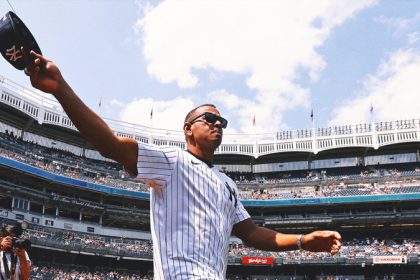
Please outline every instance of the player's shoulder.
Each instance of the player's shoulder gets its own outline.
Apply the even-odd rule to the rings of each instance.
[[[222,179],[226,182],[228,182],[228,184],[236,187],[236,183],[226,174],[223,172],[219,170],[218,169],[218,173],[221,178],[224,178]]]
[[[139,154],[142,151],[158,152],[169,153],[179,153],[181,150],[181,148],[176,146],[164,146],[152,145],[139,142],[138,145]]]

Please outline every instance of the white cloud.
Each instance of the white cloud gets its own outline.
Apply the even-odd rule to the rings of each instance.
[[[136,99],[126,105],[123,109],[120,115],[120,120],[145,126],[173,130],[182,131],[183,124],[185,116],[194,106],[192,99],[179,97],[172,100],[163,101],[150,98]],[[153,107],[153,117],[151,120],[151,113]]]
[[[414,44],[418,42],[419,42],[420,38],[420,33],[418,32],[413,32],[408,34],[408,43],[410,44]]]
[[[390,28],[393,29],[393,35],[397,37],[403,36],[407,36],[409,44],[413,36],[418,37],[417,31],[420,26],[420,13],[418,13],[412,17],[389,17],[381,16],[375,19],[377,22],[381,23]]]
[[[109,103],[111,107],[124,107],[125,104],[122,102],[116,99],[112,99]]]
[[[419,77],[420,69],[420,51],[412,49],[402,49],[391,54],[385,62],[380,65],[376,73],[368,77],[364,83],[364,87],[360,95],[354,98],[349,99],[344,105],[336,109],[333,113],[333,118],[330,122],[330,125],[334,125],[354,123],[364,123],[370,121],[370,115],[369,110],[371,102],[374,108],[374,119],[377,121],[390,121],[400,119],[420,118],[420,109],[419,111],[420,97],[419,91],[420,85],[420,81]]]
[[[277,101],[273,99],[273,96],[265,96],[261,93],[258,97],[260,100],[255,101],[242,98],[223,89],[215,91],[208,94],[208,97],[210,101],[223,106],[226,110],[226,112],[221,110],[221,113],[228,119],[235,118],[239,123],[239,127],[241,127],[241,132],[254,133],[261,133],[269,131],[273,131],[276,129],[284,129],[288,127],[284,124],[282,124],[282,116],[279,112],[286,110],[287,103],[279,98]],[[273,104],[270,102],[276,102],[274,109]],[[255,127],[253,121],[255,116]],[[233,133],[232,131],[227,133]]]
[[[184,1],[168,0],[148,9],[136,25],[137,30],[141,36],[144,56],[148,62],[148,73],[163,83],[175,83],[182,88],[193,88],[199,84],[199,77],[193,74],[196,69],[243,74],[245,84],[257,94],[248,100],[241,99],[241,103],[237,106],[239,122],[243,125],[242,130],[248,129],[249,113],[256,111],[258,128],[265,131],[279,128],[282,124],[282,116],[284,112],[297,106],[308,106],[310,97],[308,89],[302,87],[296,81],[301,71],[306,72],[312,81],[316,81],[321,72],[327,65],[316,49],[321,46],[328,37],[333,28],[350,18],[357,12],[376,3],[376,0],[356,0],[338,1],[332,0],[304,1],[249,1],[243,0],[221,1]],[[227,106],[228,100],[220,100]]]

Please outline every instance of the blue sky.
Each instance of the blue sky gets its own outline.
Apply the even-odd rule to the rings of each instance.
[[[229,133],[271,132],[283,129],[298,129],[311,127],[310,113],[313,107],[316,127],[343,124],[370,122],[369,109],[372,103],[375,121],[420,118],[420,1],[331,0],[303,1],[200,1],[196,0],[140,1],[76,1],[41,1],[9,0],[16,12],[31,30],[46,57],[56,62],[68,82],[82,99],[94,110],[104,117],[145,125],[170,129],[180,129],[186,112],[194,106],[204,103],[214,103],[229,120]],[[24,75],[2,60],[0,64],[0,74],[30,88],[30,83]],[[0,11],[4,15],[10,8],[6,0],[0,2]],[[149,119],[153,107],[153,120]],[[102,107],[97,106],[102,98]],[[256,126],[252,121],[255,115]]]

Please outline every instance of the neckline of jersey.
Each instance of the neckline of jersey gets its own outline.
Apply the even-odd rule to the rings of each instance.
[[[206,164],[209,168],[213,168],[213,166],[212,162],[209,161],[199,156],[198,156],[189,150],[187,149],[186,151],[199,160]]]

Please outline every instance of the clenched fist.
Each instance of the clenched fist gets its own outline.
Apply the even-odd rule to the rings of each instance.
[[[302,249],[313,252],[329,252],[333,255],[337,254],[341,247],[341,236],[338,232],[334,231],[315,231],[311,233],[303,236],[301,240],[302,244]]]

